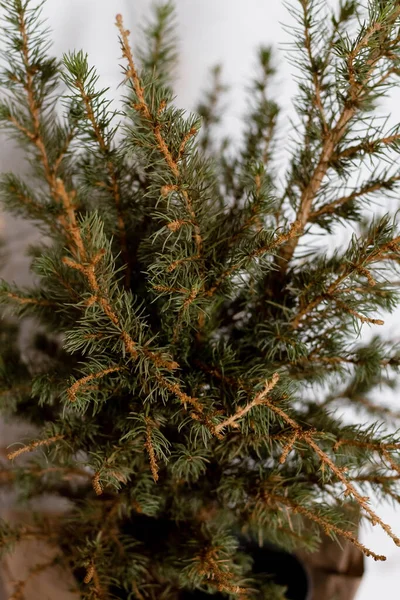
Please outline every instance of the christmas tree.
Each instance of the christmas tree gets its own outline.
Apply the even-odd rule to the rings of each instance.
[[[279,107],[268,91],[276,70],[270,48],[258,50],[259,71],[252,84],[241,144],[232,144],[213,135],[221,119],[220,96],[225,90],[220,68],[214,68],[211,85],[196,113],[190,115],[175,107],[171,80],[177,57],[174,8],[171,3],[157,5],[139,50],[134,50],[121,15],[116,18],[124,65],[122,101],[117,109],[83,51],[67,53],[60,61],[51,56],[49,39],[38,4],[30,0],[3,0],[3,36],[7,46],[1,82],[4,93],[0,108],[1,125],[23,146],[31,173],[25,179],[9,172],[1,177],[1,199],[7,211],[35,222],[45,236],[31,251],[34,282],[27,290],[3,281],[0,292],[5,315],[17,314],[19,324],[35,319],[37,360],[27,362],[19,346],[15,326],[2,324],[0,398],[2,414],[33,423],[38,435],[8,449],[9,466],[3,468],[1,482],[14,485],[25,502],[50,491],[69,500],[69,509],[56,520],[37,515],[30,524],[0,524],[0,544],[3,554],[24,538],[46,539],[58,549],[55,560],[74,573],[81,598],[180,599],[195,591],[230,598],[285,598],[285,591],[252,569],[252,559],[240,540],[248,538],[290,550],[315,550],[323,534],[355,544],[366,555],[383,561],[377,550],[360,544],[355,531],[355,514],[385,531],[399,547],[400,539],[371,507],[370,494],[399,502],[400,438],[393,425],[397,417],[379,401],[381,387],[394,387],[400,360],[400,348],[378,334],[383,315],[398,307],[400,236],[394,212],[374,210],[374,204],[398,194],[400,177],[396,161],[400,137],[400,126],[392,128],[376,112],[380,99],[392,89],[400,72],[400,6],[397,0],[342,0],[334,13],[324,0],[293,0],[291,11],[296,19],[291,57],[298,71],[297,118],[290,143],[279,138]],[[345,423],[338,408],[344,405],[360,412],[358,424]],[[285,173],[279,176],[281,148],[291,150]],[[371,334],[364,343],[358,335],[368,327]]]

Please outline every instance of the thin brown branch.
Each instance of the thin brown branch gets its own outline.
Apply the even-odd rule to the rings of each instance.
[[[71,129],[68,133],[63,147],[60,151],[55,161],[54,160],[53,171],[56,176],[57,174],[62,162],[66,155],[69,149],[70,145],[74,138],[76,133],[75,129]]]
[[[256,406],[263,405],[268,405],[268,394],[272,391],[279,381],[279,374],[275,372],[270,381],[267,381],[263,389],[246,405],[240,408],[232,415],[214,427],[215,433],[218,434],[228,427],[238,428],[239,426],[237,422]]]
[[[349,314],[350,314],[359,320],[363,323],[368,323],[381,326],[384,325],[384,321],[380,319],[376,319],[368,317],[359,313],[347,305],[342,301],[334,296],[331,296],[331,299],[336,303],[338,307],[342,309]]]
[[[45,178],[49,186],[52,195],[57,204],[61,204],[64,210],[67,219],[59,218],[60,223],[65,227],[66,232],[70,237],[73,244],[72,251],[81,253],[83,259],[85,255],[84,248],[79,235],[77,233],[77,224],[73,200],[77,194],[74,191],[68,192],[62,179],[58,178],[55,171],[54,166],[52,167],[43,138],[41,124],[40,104],[36,100],[32,70],[31,59],[27,29],[25,9],[20,13],[19,22],[19,27],[22,39],[21,50],[26,76],[26,82],[24,85],[27,96],[28,109],[31,117],[33,130],[32,132],[21,126],[14,118],[13,122],[16,127],[21,130],[36,147],[40,157],[44,172]]]
[[[343,485],[345,489],[345,496],[351,495],[354,499],[370,518],[374,524],[379,524],[380,526],[394,542],[398,546],[400,546],[400,540],[393,532],[390,526],[383,521],[370,507],[368,503],[369,498],[361,495],[345,474],[345,469],[337,466],[332,460],[329,455],[322,450],[319,445],[315,442],[314,437],[318,432],[314,430],[305,430],[283,410],[274,404],[265,396],[263,404],[276,414],[288,425],[292,428],[294,432],[298,432],[301,437],[316,454],[320,459],[322,464],[327,466],[334,475]]]
[[[38,440],[30,443],[30,444],[12,452],[8,453],[7,458],[10,460],[12,460],[27,452],[33,452],[36,448],[44,446],[48,446],[62,439],[64,439],[65,435],[56,435],[44,440]]]
[[[400,443],[393,443],[377,442],[365,440],[361,440],[347,439],[340,438],[336,442],[333,449],[336,451],[343,445],[347,445],[362,448],[368,449],[379,452],[393,450],[400,451]]]
[[[178,153],[177,162],[179,162],[182,158],[185,151],[186,146],[190,139],[197,134],[197,129],[196,127],[192,127],[185,135],[183,139],[182,140]]]
[[[332,161],[341,160],[345,158],[350,158],[362,152],[367,154],[371,154],[378,150],[380,146],[389,146],[395,143],[400,140],[400,132],[392,135],[377,139],[365,140],[361,143],[350,146],[336,155],[332,156]]]
[[[342,196],[331,202],[310,213],[309,220],[310,222],[314,221],[324,214],[332,214],[336,209],[357,198],[376,191],[383,189],[400,180],[400,175],[396,175],[383,182],[374,182],[363,186],[360,190],[356,190],[346,196]]]
[[[57,556],[46,562],[37,564],[30,568],[28,573],[26,577],[22,580],[13,583],[13,591],[12,595],[7,600],[25,600],[24,591],[26,586],[31,579],[48,569],[54,567],[58,562],[61,556],[57,555]]]
[[[12,292],[7,292],[6,296],[16,302],[22,305],[29,304],[40,306],[50,306],[54,307],[58,304],[46,299],[40,299],[21,296],[16,293]]]
[[[78,380],[72,385],[68,388],[67,393],[68,398],[71,402],[75,402],[77,399],[77,395],[81,388],[86,386],[90,381],[97,380],[103,378],[109,374],[123,370],[123,367],[115,366],[104,369],[96,373],[93,373],[82,378]]]
[[[269,504],[277,506],[281,504],[292,510],[294,512],[302,515],[311,521],[315,523],[329,536],[333,533],[348,540],[364,554],[367,556],[373,557],[375,561],[385,561],[386,557],[375,553],[363,545],[351,531],[345,530],[337,526],[321,515],[315,510],[311,510],[289,498],[288,497],[270,493],[264,489],[262,493],[265,501]]]

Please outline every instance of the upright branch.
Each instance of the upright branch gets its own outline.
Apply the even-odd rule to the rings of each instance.
[[[65,146],[53,162],[48,151],[42,124],[42,101],[38,98],[34,78],[37,68],[33,61],[32,43],[29,37],[27,18],[27,3],[21,3],[18,10],[18,21],[19,33],[21,37],[20,50],[25,76],[22,85],[26,96],[27,106],[31,122],[31,128],[27,127],[10,112],[9,121],[29,142],[35,146],[43,168],[44,177],[48,184],[53,200],[63,209],[63,214],[58,215],[58,221],[65,231],[73,252],[79,252],[83,258],[85,254],[79,238],[75,203],[76,193],[73,189],[68,191],[65,182],[58,174],[60,163],[67,150],[69,145],[73,138],[73,131],[67,136]]]
[[[126,265],[125,276],[125,282],[128,289],[130,285],[131,271],[127,240],[127,234],[122,205],[122,194],[120,176],[115,159],[116,150],[112,145],[113,132],[110,128],[113,114],[109,115],[107,111],[108,105],[102,97],[102,92],[98,93],[95,87],[97,79],[93,69],[89,69],[87,59],[81,51],[64,57],[64,62],[69,72],[64,78],[70,88],[77,90],[81,100],[85,117],[91,129],[91,141],[95,142],[104,161],[108,179],[106,186],[114,202],[117,214],[117,223],[122,256]]]
[[[182,156],[186,143],[197,131],[192,130],[182,138],[177,160],[175,159],[163,135],[159,114],[152,111],[146,99],[145,91],[135,66],[132,51],[129,40],[129,36],[130,32],[124,28],[122,15],[117,15],[117,26],[120,32],[123,55],[129,64],[126,73],[126,79],[130,80],[138,101],[134,106],[135,110],[144,118],[153,133],[159,152],[163,157],[171,173],[177,182],[175,188],[181,195],[184,199],[187,211],[190,217],[190,221],[193,227],[193,236],[197,249],[197,255],[199,259],[202,255],[202,251],[203,241],[199,224],[194,210],[192,201],[189,194],[182,181],[179,160]]]
[[[321,99],[321,87],[320,80],[316,74],[313,75],[315,90],[315,103],[321,117],[322,129],[321,135],[322,141],[321,149],[315,166],[307,183],[303,188],[299,199],[296,217],[301,226],[301,232],[303,234],[313,214],[313,204],[326,176],[339,145],[347,133],[349,125],[357,113],[362,109],[363,103],[371,92],[370,85],[375,88],[381,84],[380,80],[376,82],[373,78],[378,64],[392,50],[397,49],[400,41],[397,36],[394,40],[387,39],[400,15],[400,7],[396,6],[387,12],[384,19],[372,22],[365,30],[357,42],[347,54],[346,63],[348,82],[348,89],[342,104],[341,112],[333,124],[329,126],[323,115],[323,103]],[[277,263],[280,272],[284,277],[302,234],[291,239],[281,248],[277,258]],[[360,77],[355,62],[360,59],[361,54],[368,65],[367,71]],[[311,64],[311,68],[315,67],[311,49],[310,37],[306,30],[305,42]],[[303,7],[307,5],[307,0],[300,0]],[[379,34],[382,36],[382,45],[380,41]]]

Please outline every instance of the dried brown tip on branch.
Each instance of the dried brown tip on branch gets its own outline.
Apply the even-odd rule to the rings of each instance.
[[[93,564],[91,564],[87,567],[87,571],[84,579],[84,583],[87,584],[91,582],[93,578],[95,570],[95,568]]]
[[[146,440],[144,445],[148,453],[150,462],[150,467],[154,482],[157,483],[159,476],[159,470],[156,455],[153,444],[152,439],[152,431],[155,425],[153,421],[148,417],[146,417]]]
[[[25,453],[33,451],[39,447],[48,446],[55,442],[60,441],[58,440],[64,439],[65,435],[56,435],[44,440],[40,440],[32,442],[30,444],[10,453],[7,454],[7,459],[12,460]]]
[[[178,231],[186,222],[185,220],[176,220],[171,222],[167,225],[168,229],[169,229],[174,232]]]
[[[163,197],[166,197],[171,193],[179,189],[179,186],[170,184],[161,186],[160,193]]]
[[[100,473],[98,470],[93,477],[92,482],[92,486],[97,496],[98,495],[99,496],[103,494],[103,489],[102,485],[100,481]]]

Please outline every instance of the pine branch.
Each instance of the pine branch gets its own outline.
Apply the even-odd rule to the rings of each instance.
[[[71,402],[75,402],[77,398],[77,393],[90,382],[105,377],[111,373],[120,372],[123,368],[118,366],[114,366],[92,374],[86,376],[76,381],[73,385],[68,388],[67,393],[68,398]]]
[[[359,264],[352,264],[348,265],[343,269],[343,273],[332,282],[324,293],[319,295],[298,312],[292,321],[292,327],[297,330],[303,318],[317,307],[324,301],[331,300],[341,305],[341,308],[345,307],[346,312],[353,310],[345,306],[340,299],[333,295],[340,290],[340,285],[350,276],[359,270],[361,266],[364,270],[367,265],[372,265],[373,263],[392,258],[388,252],[394,250],[397,254],[400,241],[400,236],[397,236],[388,242],[385,242],[367,255],[362,257]],[[353,311],[353,315],[365,322],[368,318]],[[383,324],[381,320],[376,320],[379,325]]]
[[[268,400],[268,394],[272,391],[279,381],[279,374],[275,373],[269,382],[267,381],[263,390],[256,395],[252,401],[245,406],[241,408],[234,414],[215,426],[214,430],[217,435],[222,431],[228,427],[238,428],[239,426],[237,422],[256,406],[266,405]]]
[[[65,438],[65,435],[56,435],[44,440],[40,440],[32,442],[27,446],[21,448],[8,454],[7,457],[9,460],[13,460],[22,454],[33,451],[38,447],[51,445],[53,443]]]
[[[63,77],[69,87],[78,91],[83,105],[84,115],[90,126],[101,156],[104,160],[109,179],[108,190],[113,198],[116,208],[120,245],[123,259],[126,265],[125,278],[125,285],[129,288],[131,274],[130,259],[128,251],[126,226],[121,203],[122,199],[121,186],[117,169],[114,158],[115,152],[112,146],[113,131],[110,131],[109,126],[114,115],[109,116],[107,112],[108,103],[104,107],[102,98],[103,92],[97,92],[96,88],[97,76],[93,69],[89,69],[87,59],[81,51],[64,57],[64,63],[68,70],[68,76]]]
[[[360,154],[374,154],[379,151],[381,146],[392,146],[397,147],[397,144],[400,140],[400,133],[395,133],[395,134],[376,139],[367,139],[362,141],[361,143],[350,146],[345,149],[340,151],[338,154],[333,156],[332,161],[334,162],[340,160],[357,157]]]
[[[300,222],[301,232],[304,232],[311,215],[313,203],[327,173],[338,146],[346,134],[350,123],[358,111],[363,99],[368,92],[368,85],[372,77],[377,64],[385,54],[387,47],[381,48],[375,52],[374,58],[370,58],[368,65],[368,71],[362,81],[358,80],[356,76],[355,62],[364,50],[368,50],[372,39],[381,31],[384,35],[393,28],[396,20],[400,15],[400,8],[394,8],[385,18],[384,22],[372,22],[367,28],[347,56],[347,72],[349,79],[349,89],[346,98],[343,102],[343,108],[335,124],[324,133],[322,146],[316,166],[307,184],[302,191],[295,219]],[[301,236],[297,236],[282,247],[277,258],[277,264],[280,271],[284,276],[287,270]],[[396,48],[397,38],[390,44]]]
[[[348,540],[364,554],[364,555],[373,557],[377,561],[385,561],[386,557],[375,553],[359,542],[357,538],[352,532],[337,526],[322,515],[317,512],[313,506],[312,510],[296,502],[290,498],[281,495],[273,494],[266,490],[263,490],[262,495],[265,502],[269,505],[276,506],[283,505],[290,509],[295,513],[300,514],[316,524],[329,536],[335,534]]]
[[[145,95],[145,91],[136,69],[129,40],[129,31],[124,29],[123,19],[121,15],[117,15],[117,26],[120,32],[121,44],[124,58],[128,61],[128,68],[126,72],[126,79],[131,81],[133,89],[137,97],[138,101],[133,107],[138,113],[142,115],[152,132],[160,153],[163,157],[173,176],[179,183],[175,184],[176,188],[184,199],[186,206],[193,228],[193,238],[197,247],[197,253],[200,258],[202,251],[203,242],[200,228],[189,193],[181,181],[181,173],[179,165],[179,161],[174,158],[168,145],[162,134],[160,121],[158,113],[153,113],[146,100]],[[185,136],[181,142],[179,154],[181,155],[189,138]],[[190,137],[193,135],[192,129]]]
[[[322,215],[334,213],[340,207],[360,197],[362,197],[374,192],[381,191],[392,188],[392,186],[400,180],[400,175],[394,175],[384,181],[378,180],[365,183],[359,190],[355,190],[347,196],[343,196],[322,206],[318,209],[311,212],[309,218],[309,222],[317,221]]]
[[[314,439],[318,432],[314,430],[305,430],[291,417],[282,409],[275,405],[267,398],[264,398],[264,405],[281,418],[286,424],[290,426],[296,439],[291,438],[289,442],[290,450],[297,439],[302,439],[314,451],[321,461],[322,464],[326,465],[342,484],[345,488],[345,496],[351,495],[354,499],[375,524],[379,524],[381,527],[394,542],[398,546],[400,546],[400,540],[393,532],[390,526],[385,523],[368,505],[369,498],[361,495],[345,474],[345,469],[338,467],[326,453],[319,446]],[[287,450],[283,454],[286,460],[288,453]],[[375,558],[376,555],[373,557],[377,560],[382,558]]]

